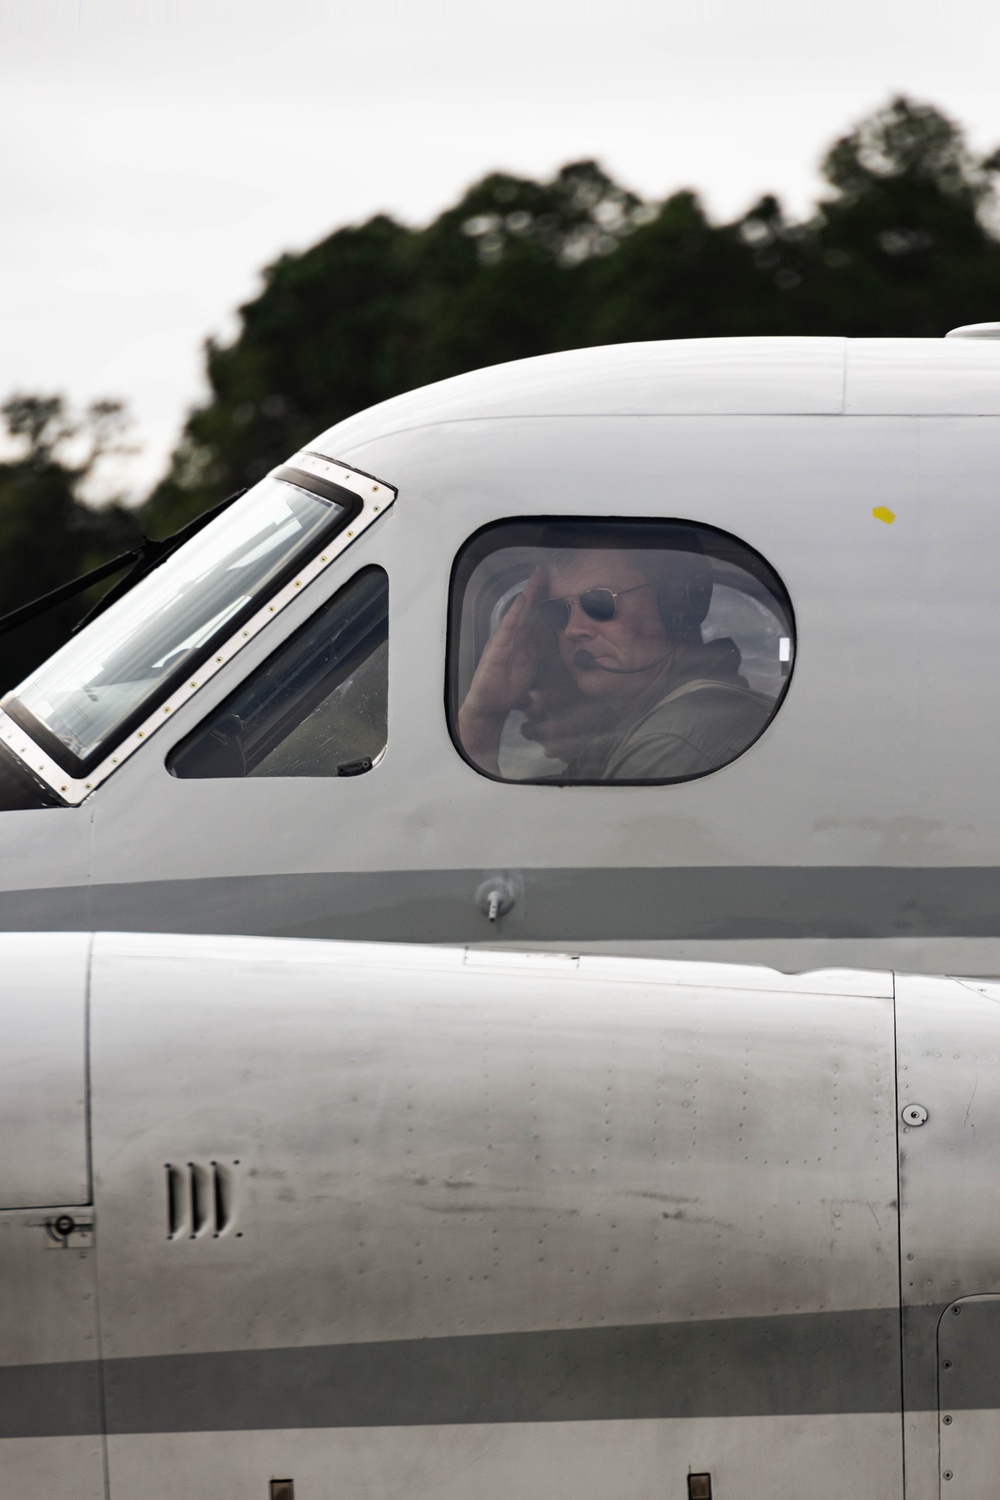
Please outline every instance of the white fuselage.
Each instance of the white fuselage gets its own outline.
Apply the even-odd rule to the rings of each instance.
[[[939,1494],[939,1433],[952,1496],[973,1497],[996,1456],[992,1339],[1000,1282],[996,1232],[1000,1013],[995,986],[833,971],[791,976],[750,968],[603,958],[244,939],[102,936],[4,937],[3,1122],[8,1141],[0,1174],[4,1298],[0,1492],[101,1497],[122,1500],[266,1496],[271,1478],[293,1478],[296,1497],[509,1496],[685,1495],[687,1473],[711,1473],[716,1496],[801,1495],[895,1497],[922,1497]],[[956,1373],[950,1393],[939,1367],[938,1325]],[[911,1129],[899,1112],[914,1104],[928,1117]]]
[[[983,1500],[1000,1465],[1000,1009],[997,983],[935,974],[1000,975],[999,590],[1000,348],[990,343],[819,339],[694,341],[582,351],[485,371],[399,398],[324,433],[297,462],[302,515],[335,472],[359,503],[325,552],[295,559],[236,634],[155,696],[175,647],[112,680],[107,696],[34,693],[35,721],[13,694],[0,714],[0,1334],[0,1494],[64,1500],[468,1500],[604,1500],[611,1490],[635,1500],[799,1500],[942,1500]],[[699,526],[764,561],[785,594],[768,626],[782,686],[760,735],[710,773],[646,784],[563,784],[495,775],[509,722],[459,747],[451,692],[461,679],[468,704],[487,652],[532,601],[535,560],[500,558],[464,651],[455,581],[478,534],[514,522]],[[337,694],[363,679],[354,737],[387,713],[386,747],[309,774],[246,774],[250,715],[204,730],[261,680],[285,712],[275,653],[323,632],[342,600],[385,633],[360,667],[346,648]],[[138,694],[130,734],[61,786],[54,719],[114,714],[115,692]],[[584,594],[655,586],[630,578],[570,576],[544,603],[580,628]],[[201,772],[181,776],[175,755],[202,735]],[[660,578],[653,632],[676,616]],[[108,659],[129,656],[107,611]]]
[[[314,448],[382,478],[399,497],[230,661],[174,709],[148,741],[77,806],[0,813],[0,926],[195,931],[546,947],[768,964],[786,970],[834,964],[928,972],[1000,973],[1000,806],[994,794],[1000,699],[993,689],[1000,646],[998,471],[1000,467],[1000,347],[972,340],[699,340],[580,351],[485,371],[399,398],[317,437]],[[461,548],[485,524],[541,516],[680,518],[719,528],[758,550],[783,580],[796,615],[797,657],[787,696],[763,736],[737,760],[711,775],[674,786],[551,786],[493,782],[462,758],[449,734],[445,708],[450,570]],[[386,570],[389,590],[388,739],[385,754],[368,775],[182,781],[167,770],[168,753],[297,627],[365,565]],[[476,895],[490,877],[506,879],[516,899],[492,925]]]

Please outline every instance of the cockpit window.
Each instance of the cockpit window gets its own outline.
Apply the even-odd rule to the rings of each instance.
[[[361,503],[354,491],[296,468],[282,468],[259,483],[94,620],[22,684],[2,704],[7,714],[71,775],[82,776],[111,752],[149,711],[152,701],[172,692],[270,597],[296,574],[296,570],[357,514]]]
[[[370,769],[386,746],[388,675],[388,579],[382,568],[370,567],[359,573],[282,644],[243,685],[171,753],[166,764],[173,775],[183,779],[357,775]]]
[[[690,522],[563,520],[503,522],[486,528],[467,543],[455,564],[450,605],[448,712],[452,736],[467,761],[497,780],[568,783],[669,783],[703,776],[734,760],[758,738],[777,710],[787,687],[795,651],[792,607],[780,579],[761,556],[733,536]]]

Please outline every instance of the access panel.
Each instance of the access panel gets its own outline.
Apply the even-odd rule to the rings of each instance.
[[[950,1500],[982,1500],[996,1492],[1000,1458],[1000,1296],[988,1295],[963,1298],[951,1304],[940,1320],[938,1341],[939,1381],[940,1452],[942,1493]]]
[[[88,955],[91,941],[88,934],[7,933],[0,935],[0,1209],[82,1205],[89,1201],[86,1137],[86,1055],[85,1034]]]
[[[530,954],[254,939],[102,934],[96,940],[93,975],[93,1135],[110,1500],[266,1499],[271,1480],[291,1480],[301,1500],[470,1500],[688,1500],[688,1474],[709,1475],[716,1500],[900,1500],[898,1283],[891,976],[782,976],[765,970]]]
[[[89,1202],[86,1119],[85,1030],[89,936],[85,934],[0,934],[0,1497],[44,1496],[46,1500],[99,1500],[105,1492],[95,1308],[94,1217]]]
[[[981,1499],[996,1492],[1000,1453],[1000,1346],[990,1332],[1000,1333],[995,1300],[1000,1284],[1000,984],[968,980],[897,976],[898,1115],[907,1500],[951,1500],[959,1495]]]

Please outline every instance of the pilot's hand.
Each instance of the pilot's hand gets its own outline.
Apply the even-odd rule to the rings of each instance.
[[[602,706],[583,696],[557,656],[545,661],[537,680],[520,704],[525,716],[521,729],[522,736],[539,743],[546,757],[569,762],[589,743],[600,727]]]
[[[458,734],[466,751],[477,764],[490,771],[497,772],[499,743],[507,715],[526,695],[537,677],[539,660],[539,627],[533,609],[544,579],[543,570],[536,568],[522,591],[513,601],[487,643],[458,716]]]

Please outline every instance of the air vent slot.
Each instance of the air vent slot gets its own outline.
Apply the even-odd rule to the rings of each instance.
[[[187,1215],[188,1197],[186,1175],[178,1168],[168,1163],[166,1169],[168,1239],[175,1239],[186,1230],[188,1221]]]
[[[235,1221],[235,1170],[240,1164],[238,1160],[228,1163],[214,1160],[207,1164],[191,1161],[181,1164],[165,1163],[166,1179],[167,1236],[171,1240],[193,1240],[208,1237],[218,1239],[231,1230]],[[235,1237],[243,1238],[238,1230]]]
[[[232,1178],[228,1169],[217,1162],[212,1162],[212,1178],[214,1221],[214,1233],[220,1236],[230,1225],[232,1214]]]
[[[190,1178],[191,1216],[191,1237],[197,1237],[208,1229],[210,1209],[209,1177],[205,1169],[194,1163],[188,1163]]]

